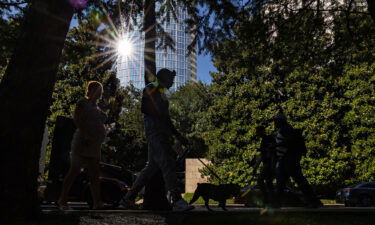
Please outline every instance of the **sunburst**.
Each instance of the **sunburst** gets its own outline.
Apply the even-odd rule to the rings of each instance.
[[[117,28],[116,26],[106,9],[102,5],[100,13],[105,13],[105,24],[106,24],[100,32],[96,31],[87,31],[99,40],[91,43],[94,45],[99,46],[107,49],[89,57],[103,57],[106,59],[96,66],[97,69],[115,60],[119,63],[129,62],[129,63],[134,61],[133,58],[137,58],[140,53],[137,51],[135,51],[135,45],[143,40],[137,37],[136,32],[129,29],[130,25],[133,27],[132,21],[124,22],[123,18],[120,18],[120,24]]]
[[[131,39],[126,36],[123,37],[121,37],[118,41],[117,39],[117,44],[116,48],[117,50],[117,54],[122,57],[131,57],[131,56],[134,51],[134,44],[133,44]]]

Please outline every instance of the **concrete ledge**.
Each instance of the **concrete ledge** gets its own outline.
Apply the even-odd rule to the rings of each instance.
[[[208,214],[212,215],[217,214],[223,214],[227,215],[234,214],[244,214],[263,215],[271,213],[274,214],[302,214],[306,213],[323,214],[332,214],[339,215],[343,214],[348,215],[361,215],[370,214],[375,216],[375,207],[339,207],[341,208],[333,207],[325,207],[316,209],[312,209],[299,207],[288,207],[276,209],[271,209],[267,210],[260,208],[254,208],[231,206],[227,207],[228,211],[224,211],[220,208],[216,206],[211,206],[209,207],[215,211],[211,212],[209,211],[202,205],[195,205],[196,209],[186,212],[161,211],[139,210],[124,210],[120,209],[110,210],[92,210],[84,209],[61,211],[57,209],[42,209],[43,213],[48,214],[93,214],[97,213],[104,214],[164,214],[189,214],[193,215],[198,214]]]

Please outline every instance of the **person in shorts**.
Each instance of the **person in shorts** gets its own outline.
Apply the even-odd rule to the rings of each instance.
[[[67,202],[70,189],[75,179],[80,172],[82,168],[87,169],[90,181],[90,186],[93,202],[93,209],[98,209],[103,207],[100,195],[99,172],[99,165],[101,154],[101,146],[104,141],[106,135],[105,122],[107,118],[106,114],[97,106],[97,101],[102,97],[103,87],[101,83],[96,81],[89,81],[86,91],[86,96],[78,101],[74,114],[74,121],[77,128],[73,136],[71,147],[71,166],[63,182],[61,194],[57,202],[59,209],[64,210],[68,210],[69,208]]]

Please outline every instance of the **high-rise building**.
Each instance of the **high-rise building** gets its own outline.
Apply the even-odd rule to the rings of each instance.
[[[184,22],[188,15],[185,10],[179,9],[177,14],[178,18],[178,22],[171,18],[171,22],[169,24],[165,24],[162,26],[175,42],[175,51],[169,49],[165,50],[160,49],[156,49],[156,67],[158,72],[161,68],[165,68],[176,71],[176,75],[174,85],[171,89],[174,90],[189,81],[196,81],[197,77],[197,71],[196,52],[192,52],[189,56],[187,48],[192,41],[192,35],[185,33],[186,26]],[[117,63],[117,76],[120,80],[122,86],[126,86],[132,84],[137,88],[142,89],[145,83],[144,80],[144,33],[137,31],[130,35],[133,43],[133,49],[131,54],[127,57],[119,57]]]

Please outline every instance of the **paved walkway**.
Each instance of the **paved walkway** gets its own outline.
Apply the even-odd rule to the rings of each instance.
[[[239,205],[228,205],[228,211],[224,211],[216,206],[212,205],[213,212],[208,211],[203,205],[195,205],[197,209],[187,212],[156,211],[138,210],[123,210],[119,209],[113,210],[88,210],[87,204],[77,203],[71,205],[74,210],[66,211],[60,211],[53,205],[43,205],[43,217],[36,223],[32,223],[29,225],[375,225],[375,207],[364,208],[354,207],[351,208],[340,205],[327,205],[318,209],[311,209],[292,207],[288,207],[271,210],[266,210],[259,208],[250,208]]]
[[[212,213],[219,214],[239,214],[245,213],[256,214],[260,215],[272,213],[272,214],[279,213],[302,213],[345,214],[351,214],[355,215],[366,214],[371,214],[375,215],[375,207],[345,207],[341,204],[325,204],[324,207],[315,209],[299,207],[282,207],[278,209],[268,209],[245,207],[241,205],[228,205],[227,207],[228,211],[224,211],[220,208],[215,205],[209,205],[213,212],[211,212],[206,209],[204,205],[194,205],[195,209],[191,211],[187,212],[156,211],[144,210],[126,210],[120,209],[98,210],[89,210],[85,203],[73,203],[69,205],[74,209],[62,212],[57,209],[55,205],[42,205],[43,212],[48,214],[61,213],[83,214],[92,213],[117,214],[169,214],[173,213],[174,214],[178,213],[187,214],[203,214],[207,213],[212,214]]]

